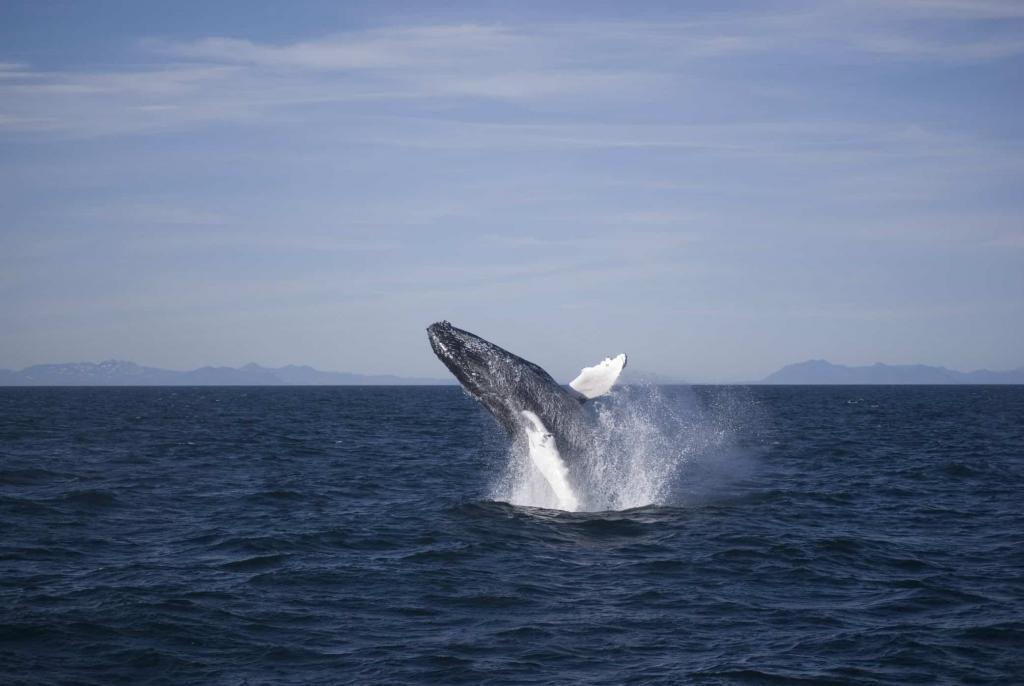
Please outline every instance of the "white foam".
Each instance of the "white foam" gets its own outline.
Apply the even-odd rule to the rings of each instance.
[[[590,441],[573,470],[570,485],[568,471],[553,438],[533,412],[522,412],[527,424],[528,450],[515,448],[509,452],[509,461],[490,494],[493,499],[523,506],[576,511],[612,511],[652,505],[686,504],[710,497],[726,482],[749,469],[744,455],[733,450],[736,426],[756,419],[755,409],[741,398],[719,397],[707,407],[701,407],[691,389],[675,391],[670,402],[656,386],[627,386],[599,401],[594,410]]]

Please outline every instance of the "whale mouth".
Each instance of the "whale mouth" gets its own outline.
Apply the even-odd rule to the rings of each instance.
[[[436,356],[471,394],[478,395],[481,372],[486,351],[474,346],[473,336],[455,327],[445,319],[427,327],[428,339]]]
[[[427,326],[428,337],[432,348],[436,355],[444,361],[450,360],[454,358],[456,337],[454,327],[446,319]]]

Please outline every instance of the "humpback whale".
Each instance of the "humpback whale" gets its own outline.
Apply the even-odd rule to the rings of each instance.
[[[427,327],[429,341],[435,354],[453,374],[467,393],[486,407],[512,439],[526,447],[533,463],[552,489],[562,510],[576,510],[580,502],[573,488],[574,474],[586,453],[591,434],[583,404],[609,392],[626,364],[626,354],[607,358],[592,367],[585,367],[566,389],[542,368],[480,337],[442,321]]]

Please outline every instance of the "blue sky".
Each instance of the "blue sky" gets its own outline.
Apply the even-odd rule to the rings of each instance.
[[[261,3],[7,2],[0,6],[0,318],[0,367],[19,368],[33,363],[121,358],[163,367],[297,363],[338,370],[445,376],[426,343],[425,326],[442,317],[520,353],[565,379],[607,354],[627,351],[635,368],[698,381],[757,379],[786,363],[820,357],[846,364],[922,362],[962,369],[1019,367],[1024,361],[1024,5],[1014,0],[860,0],[847,2],[537,3]]]

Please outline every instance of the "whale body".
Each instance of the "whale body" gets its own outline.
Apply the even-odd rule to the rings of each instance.
[[[580,502],[573,488],[573,475],[586,453],[591,436],[588,418],[583,406],[586,401],[604,394],[611,389],[626,363],[626,354],[621,354],[584,369],[566,388],[561,385],[544,369],[472,333],[455,327],[445,320],[427,327],[429,341],[435,354],[453,374],[467,393],[485,406],[511,438],[525,446],[533,463],[555,494],[561,509],[576,510]]]

